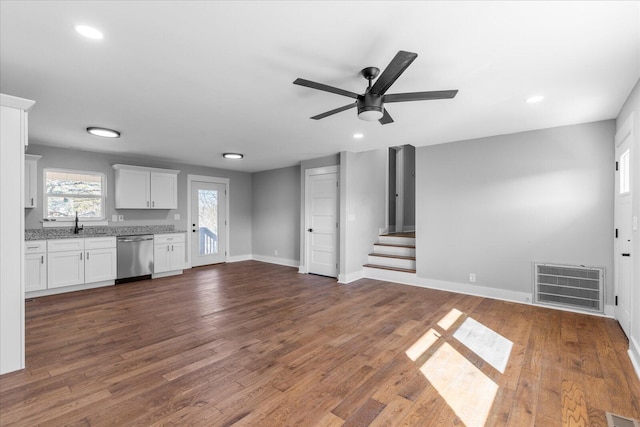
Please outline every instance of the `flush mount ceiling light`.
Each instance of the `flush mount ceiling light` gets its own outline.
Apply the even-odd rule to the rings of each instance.
[[[224,153],[223,156],[224,158],[229,159],[241,159],[245,156],[243,154],[239,153]]]
[[[105,128],[95,127],[87,127],[87,132],[95,136],[103,137],[108,138],[119,138],[121,134],[117,131]]]
[[[85,37],[92,39],[97,40],[103,39],[103,33],[95,28],[85,25],[76,25],[74,28],[77,32]]]
[[[544,96],[540,95],[536,95],[528,98],[526,100],[527,103],[537,103],[542,101],[543,99],[544,101]]]
[[[353,136],[354,139],[361,139],[365,136],[361,133],[354,133]]]

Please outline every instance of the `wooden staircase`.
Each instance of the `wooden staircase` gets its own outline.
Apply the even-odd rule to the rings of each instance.
[[[415,232],[405,232],[401,233],[392,233],[380,235],[378,242],[373,245],[373,252],[368,255],[368,263],[364,265],[365,273],[369,269],[386,270],[414,274],[416,273],[416,265]]]

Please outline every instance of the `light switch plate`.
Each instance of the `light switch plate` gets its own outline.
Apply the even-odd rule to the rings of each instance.
[[[178,213],[174,214],[174,220],[180,220],[180,215],[181,214]]]
[[[113,214],[112,217],[112,222],[117,222],[118,220],[118,216],[117,214]]]

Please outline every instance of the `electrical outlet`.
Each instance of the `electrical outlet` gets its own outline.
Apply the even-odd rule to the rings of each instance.
[[[118,221],[124,221],[124,216],[122,215],[118,215]]]
[[[175,213],[174,216],[174,220],[180,220],[180,215],[179,213]]]
[[[471,283],[475,283],[476,281],[476,274],[474,273],[470,273],[469,276],[469,280]]]
[[[112,217],[112,222],[117,222],[118,220],[118,216],[117,214],[113,214]]]
[[[274,251],[274,255],[277,256],[278,255],[278,251],[276,248]]]

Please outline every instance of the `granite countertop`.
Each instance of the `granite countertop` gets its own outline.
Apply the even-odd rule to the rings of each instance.
[[[52,228],[30,229],[25,229],[25,241],[42,240],[48,240],[72,238],[86,238],[131,235],[154,234],[181,233],[185,233],[185,230],[176,230],[173,225],[154,225],[152,226],[128,226],[114,227],[106,226],[86,227],[77,234],[73,234],[73,227],[58,227]]]

